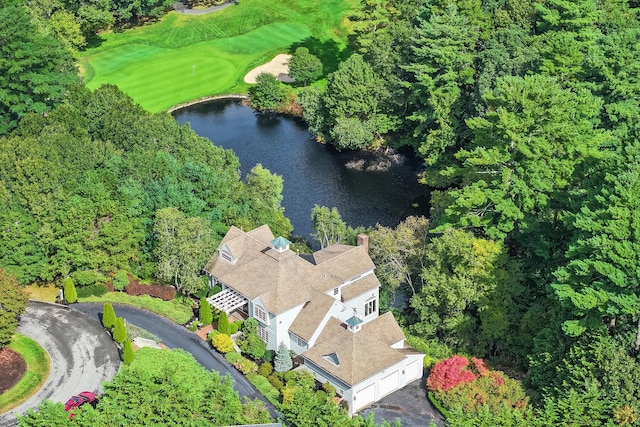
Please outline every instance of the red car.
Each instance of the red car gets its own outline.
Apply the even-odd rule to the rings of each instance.
[[[76,408],[87,403],[95,407],[96,402],[97,404],[96,396],[93,392],[84,391],[76,395],[71,397],[65,404],[65,411],[71,411]],[[70,413],[70,417],[74,416]]]

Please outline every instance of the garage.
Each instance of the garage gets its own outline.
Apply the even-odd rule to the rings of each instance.
[[[372,384],[356,392],[354,396],[354,412],[361,408],[375,401],[375,384]]]
[[[405,369],[405,376],[406,380],[405,381],[406,383],[410,382],[415,379],[419,378],[421,375],[419,371],[419,366],[417,361],[416,361],[409,363]]]
[[[380,391],[379,398],[391,393],[399,388],[399,373],[400,372],[396,371],[384,377],[380,381]]]

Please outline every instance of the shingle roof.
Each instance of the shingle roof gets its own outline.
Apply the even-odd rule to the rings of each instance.
[[[369,274],[364,277],[342,288],[341,295],[342,301],[347,301],[373,289],[377,289],[380,287],[380,283],[375,274]]]
[[[320,291],[313,289],[310,294],[310,301],[306,303],[292,324],[289,330],[296,335],[308,342],[316,331],[336,300],[330,296]]]
[[[342,282],[361,274],[372,270],[376,267],[362,246],[352,246],[335,244],[314,253],[314,261],[316,265],[326,272],[336,277]]]
[[[395,330],[394,324],[399,328],[392,314],[388,313],[362,325],[362,330],[355,333],[346,329],[337,319],[331,318],[325,327],[315,346],[302,354],[303,358],[307,359],[347,384],[352,386],[401,361],[406,357],[402,351],[391,348],[388,340],[395,332],[388,335],[380,332],[387,328]],[[341,363],[337,366],[327,360],[324,356],[335,352]]]

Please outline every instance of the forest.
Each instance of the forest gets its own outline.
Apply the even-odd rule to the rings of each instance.
[[[430,218],[409,217],[397,226],[368,229],[372,259],[383,287],[384,309],[393,310],[413,344],[435,361],[459,354],[486,359],[490,368],[507,372],[527,394],[522,400],[491,405],[476,391],[473,409],[449,405],[448,423],[461,426],[596,426],[637,425],[640,412],[640,122],[640,26],[637,2],[622,0],[361,0],[346,21],[350,45],[336,71],[325,71],[320,83],[300,88],[296,94],[305,119],[318,139],[344,149],[408,148],[425,161],[421,182],[432,189]],[[180,126],[166,113],[149,114],[115,87],[107,85],[93,92],[83,87],[74,67],[74,54],[100,30],[116,25],[135,25],[158,16],[161,2],[134,2],[148,5],[125,13],[120,1],[8,1],[0,11],[0,51],[0,265],[22,284],[57,281],[70,275],[79,287],[104,283],[122,271],[172,284],[184,295],[198,291],[204,284],[199,270],[231,224],[251,228],[267,222],[276,235],[291,236],[292,229],[280,206],[282,180],[258,165],[244,181],[239,177],[237,157]],[[335,209],[317,206],[312,217],[320,244],[352,243],[361,227],[344,223]],[[401,308],[391,303],[397,294],[405,295],[408,304]],[[458,398],[437,393],[436,401]],[[73,22],[55,27],[58,18]],[[74,29],[83,37],[72,43]]]

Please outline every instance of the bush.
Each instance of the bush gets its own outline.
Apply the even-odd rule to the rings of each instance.
[[[331,384],[332,383],[326,382],[322,384],[322,389],[326,392],[329,397],[333,398],[336,394],[336,388]]]
[[[221,333],[213,336],[212,343],[215,348],[221,353],[225,354],[233,350],[233,342],[230,337],[230,336],[226,334]]]
[[[124,324],[124,320],[122,317],[118,317],[116,320],[115,326],[113,332],[113,339],[119,344],[123,344],[127,339],[127,334],[126,329]]]
[[[275,373],[273,373],[267,377],[268,381],[278,390],[281,390],[284,386],[284,384],[282,380],[278,374],[274,372]]]
[[[83,287],[98,284],[104,284],[108,281],[106,277],[102,274],[94,270],[86,270],[82,271],[76,271],[71,274],[72,279],[79,287]]]
[[[449,358],[454,355],[454,351],[447,345],[436,340],[430,340],[428,341],[418,337],[406,333],[406,343],[421,352],[425,354],[424,362],[423,364],[424,368],[430,368],[438,361]]]
[[[110,329],[114,328],[116,321],[116,315],[113,307],[111,303],[104,303],[103,306],[102,324],[106,329]]]
[[[193,332],[197,331],[198,327],[198,322],[196,321],[192,321],[187,327],[188,330]]]
[[[257,374],[266,378],[267,377],[273,372],[273,368],[270,362],[265,362],[260,365],[260,367]]]
[[[242,325],[242,321],[236,321],[230,324],[230,335],[233,335],[239,331]]]
[[[315,386],[315,379],[311,373],[305,370],[297,370],[293,371],[288,371],[283,374],[284,379],[287,386],[299,386],[304,388],[313,389]]]
[[[100,297],[106,294],[109,290],[106,285],[98,284],[77,288],[77,294],[78,298],[84,298],[92,296]]]
[[[328,400],[328,394],[323,390],[319,390],[315,392],[315,397],[319,404],[326,404]]]
[[[126,293],[130,295],[135,296],[148,295],[152,297],[160,298],[165,301],[170,301],[174,299],[176,295],[176,290],[173,286],[159,285],[160,284],[143,285],[139,283],[134,281],[129,284],[125,289]]]
[[[247,377],[251,383],[255,386],[258,391],[269,400],[272,404],[277,405],[279,404],[280,393],[278,389],[273,386],[268,379],[263,376],[249,373]]]
[[[274,350],[266,350],[265,353],[262,358],[263,361],[273,363],[276,353]]]
[[[242,357],[234,363],[234,367],[245,375],[246,375],[251,372],[257,372],[258,368],[257,364],[254,362],[246,358]]]
[[[465,357],[457,355],[442,361],[435,364],[427,380],[427,386],[430,391],[447,391],[452,389],[461,384],[469,383],[476,380],[476,376],[471,370],[467,368],[469,364],[469,360]]]
[[[125,270],[118,270],[118,271],[112,281],[113,286],[115,290],[121,291],[125,289],[126,286],[130,284],[130,280],[128,274]]]
[[[231,329],[229,321],[226,312],[222,311],[219,316],[218,321],[218,331],[224,334],[230,335],[230,331]]]
[[[199,312],[199,320],[204,326],[211,325],[213,321],[213,314],[210,305],[204,296],[200,301]]]
[[[291,370],[293,366],[292,360],[289,351],[284,344],[285,343],[280,343],[278,350],[275,356],[274,363],[274,367],[277,372],[285,372]]]
[[[248,335],[253,334],[257,334],[258,326],[258,322],[256,319],[252,318],[248,318],[243,322],[241,330],[242,330],[243,334]]]
[[[65,300],[69,303],[75,303],[77,300],[77,294],[75,286],[71,278],[66,278],[63,283],[63,288],[64,296]]]
[[[266,343],[256,334],[251,334],[247,336],[243,333],[243,337],[238,341],[238,345],[244,354],[245,353],[255,360],[259,360],[263,357],[266,350]]]
[[[225,354],[225,358],[230,364],[234,365],[237,361],[241,359],[242,357],[240,354],[234,351],[231,351]]]
[[[133,360],[135,356],[135,355],[132,343],[130,340],[126,340],[124,344],[123,355],[123,363],[126,365],[130,365]]]

